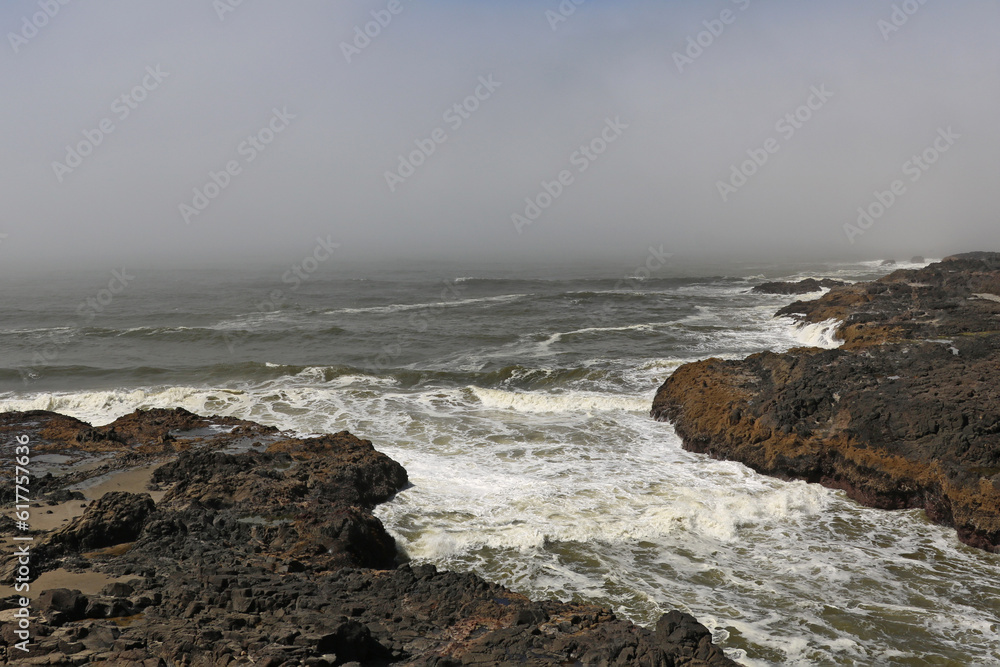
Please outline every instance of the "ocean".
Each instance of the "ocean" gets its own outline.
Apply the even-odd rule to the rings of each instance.
[[[138,408],[181,406],[196,413],[233,415],[309,435],[349,429],[404,465],[413,485],[376,510],[408,559],[481,575],[531,597],[601,603],[639,624],[651,624],[665,611],[676,607],[696,615],[730,656],[748,665],[983,665],[1000,663],[1000,557],[961,545],[951,529],[930,524],[920,511],[887,512],[863,508],[835,490],[766,478],[741,465],[686,452],[671,427],[648,417],[655,390],[678,365],[711,356],[728,358],[803,345],[835,346],[830,324],[801,328],[772,314],[797,298],[748,293],[760,281],[811,277],[869,280],[889,272],[879,262],[689,265],[657,260],[632,269],[594,264],[558,268],[527,265],[514,269],[426,265],[270,267],[233,270],[132,270],[7,280],[0,304],[0,411],[47,408],[102,425]]]

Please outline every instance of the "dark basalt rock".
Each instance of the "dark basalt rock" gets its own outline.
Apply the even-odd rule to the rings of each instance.
[[[68,621],[78,620],[85,617],[85,612],[88,606],[88,599],[79,590],[57,589],[52,589],[43,592],[38,599],[38,608],[45,612],[54,612],[63,615],[64,619]]]
[[[67,551],[85,551],[99,549],[135,540],[154,508],[154,502],[148,493],[138,494],[123,492],[109,492],[87,508],[84,514],[48,538],[46,544]]]
[[[809,278],[796,282],[768,282],[754,287],[751,291],[754,293],[759,293],[785,295],[808,294],[820,291],[821,289],[838,287],[846,285],[846,282],[833,279],[819,279]]]
[[[732,665],[697,619],[677,611],[664,616],[653,631],[617,618],[610,610],[591,605],[536,602],[471,574],[439,572],[431,565],[397,567],[396,543],[370,510],[409,484],[403,467],[348,432],[301,440],[249,422],[196,416],[182,411],[136,412],[101,429],[50,412],[0,414],[0,432],[30,433],[36,450],[74,455],[91,445],[112,460],[94,471],[47,477],[45,488],[52,494],[90,475],[162,461],[151,482],[167,492],[155,506],[149,494],[108,493],[71,524],[40,539],[32,565],[34,576],[51,567],[85,568],[128,580],[106,585],[98,596],[62,589],[43,592],[37,599],[40,615],[32,629],[36,643],[29,657],[51,664],[134,665],[467,665],[472,664],[710,666]],[[1,632],[0,663],[16,658],[13,632]],[[17,603],[0,599],[0,610]]]
[[[843,490],[862,503],[883,509],[924,508],[932,521],[955,527],[962,542],[989,550],[1000,551],[1000,386],[995,379],[1000,376],[1000,253],[974,253],[952,257],[919,270],[900,270],[874,282],[836,288],[818,300],[793,304],[778,313],[817,323],[833,318],[843,321],[837,332],[845,344],[835,351],[801,347],[783,354],[762,353],[737,362],[710,359],[682,366],[659,388],[651,415],[672,422],[687,449],[742,462],[763,473],[790,479],[803,479]]]
[[[88,507],[82,516],[77,517],[68,525],[43,537],[32,549],[32,571],[33,577],[62,565],[64,560],[77,563],[82,552],[92,551],[134,541],[139,536],[144,525],[154,510],[154,504],[149,494],[138,494],[122,492],[109,492]],[[0,563],[0,576],[9,581],[17,564],[12,557]]]

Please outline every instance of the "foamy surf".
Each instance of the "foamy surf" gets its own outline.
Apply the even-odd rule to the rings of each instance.
[[[834,349],[840,347],[844,342],[837,337],[837,330],[844,323],[837,319],[830,319],[817,323],[796,322],[787,318],[782,318],[790,321],[794,329],[793,337],[805,347],[817,347],[827,349]]]
[[[548,394],[533,392],[517,392],[477,387],[468,387],[484,408],[525,413],[562,413],[566,412],[587,413],[606,411],[615,411],[648,412],[650,399],[646,397],[623,397],[581,392],[569,392],[561,394]]]
[[[844,264],[840,266],[750,267],[751,279],[652,279],[616,290],[620,279],[461,280],[463,297],[440,309],[441,278],[435,274],[417,283],[385,277],[363,283],[314,280],[284,309],[268,316],[249,314],[245,289],[215,288],[211,304],[196,300],[213,278],[198,279],[191,294],[172,288],[158,291],[157,312],[109,317],[81,331],[51,328],[51,309],[28,305],[44,317],[6,322],[27,334],[0,336],[7,380],[0,410],[51,409],[102,425],[137,408],[174,408],[246,418],[306,435],[351,430],[407,467],[412,485],[376,511],[407,556],[454,570],[475,572],[534,598],[555,598],[608,605],[621,616],[648,626],[670,608],[688,610],[709,627],[724,650],[747,665],[888,664],[1000,665],[995,599],[1000,599],[999,556],[963,547],[950,530],[929,524],[921,512],[868,511],[828,488],[761,477],[745,467],[684,451],[670,426],[647,417],[655,388],[681,364],[709,357],[728,359],[804,345],[833,346],[832,322],[806,329],[773,314],[800,296],[750,294],[748,282],[796,274],[858,280],[889,269]],[[59,344],[58,358],[25,383],[16,369],[51,338]],[[213,324],[247,332],[233,333],[200,331]],[[143,369],[128,369],[128,359],[143,359]],[[454,272],[474,277],[478,266]]]
[[[181,407],[196,413],[229,415],[245,411],[252,399],[244,392],[237,390],[209,390],[193,387],[171,387],[159,389],[146,389],[69,393],[42,393],[23,398],[13,398],[0,401],[0,412],[13,411],[44,410],[62,413],[98,426],[106,424],[137,409],[168,408]]]
[[[323,314],[327,315],[356,314],[390,314],[417,310],[430,311],[440,308],[452,308],[473,305],[489,305],[506,303],[518,300],[527,296],[526,294],[511,294],[491,297],[455,299],[443,298],[439,301],[410,304],[393,304],[389,305],[354,308],[344,308],[328,311]]]
[[[748,665],[876,663],[888,651],[900,651],[909,665],[929,655],[948,656],[933,628],[943,605],[962,618],[949,631],[954,643],[969,635],[963,628],[989,628],[986,613],[957,598],[952,603],[939,596],[933,607],[909,609],[910,624],[921,629],[909,650],[844,635],[844,618],[861,617],[860,625],[892,622],[899,614],[898,595],[926,596],[930,582],[946,576],[934,563],[955,550],[955,539],[946,529],[928,524],[918,511],[890,514],[857,506],[840,493],[802,482],[786,483],[760,476],[737,463],[714,461],[681,450],[669,427],[628,412],[572,441],[538,441],[530,436],[533,427],[518,424],[516,413],[501,423],[505,438],[495,441],[485,435],[467,442],[460,455],[404,445],[389,452],[408,468],[413,486],[377,512],[411,557],[447,567],[489,572],[516,589],[538,592],[558,599],[602,600],[629,617],[652,623],[660,612],[673,608],[688,609],[726,640],[722,644]],[[996,557],[962,548],[961,567],[951,555],[948,562],[966,572],[990,572]],[[790,625],[787,613],[774,610],[786,602],[794,605],[795,624]],[[971,640],[982,649],[988,646],[988,634],[977,631]],[[799,624],[807,624],[828,640],[802,634]],[[871,607],[858,612],[859,586]]]

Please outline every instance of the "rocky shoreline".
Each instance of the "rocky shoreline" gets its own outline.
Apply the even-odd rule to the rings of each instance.
[[[298,665],[648,665],[652,667],[734,665],[711,640],[710,632],[690,615],[675,611],[663,615],[652,630],[637,626],[598,606],[532,600],[471,574],[439,572],[432,566],[400,564],[394,540],[370,510],[409,484],[404,468],[349,432],[304,439],[244,420],[199,416],[179,409],[138,411],[99,428],[50,411],[0,413],[0,441],[7,452],[16,436],[29,436],[34,464],[47,468],[32,477],[31,652],[15,649],[18,597],[11,589],[0,592],[0,662],[19,664],[74,665],[252,665],[271,667]],[[0,560],[3,585],[12,581],[18,564],[10,545]],[[8,545],[21,531],[10,518],[0,522],[0,535]],[[13,486],[5,467],[0,503],[13,507]]]
[[[955,528],[961,542],[990,551],[1000,551],[1000,360],[1000,253],[970,253],[954,256],[921,269],[896,271],[873,282],[836,287],[817,300],[794,303],[778,312],[809,324],[838,320],[839,349],[796,348],[782,354],[764,352],[740,361],[709,359],[682,366],[658,388],[651,416],[672,423],[687,449],[741,462],[760,472],[786,479],[801,479],[842,490],[865,505],[886,509],[923,508],[932,521]]]

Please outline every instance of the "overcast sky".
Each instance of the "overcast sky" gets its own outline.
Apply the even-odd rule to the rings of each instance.
[[[344,256],[377,259],[403,257],[517,261],[549,257],[642,256],[651,244],[683,256],[739,254],[750,256],[904,257],[1000,247],[997,236],[1000,76],[1000,4],[993,0],[711,1],[447,1],[191,0],[8,0],[0,6],[3,150],[0,154],[0,263],[7,267],[237,261],[301,256],[315,248],[317,236],[339,244]]]

